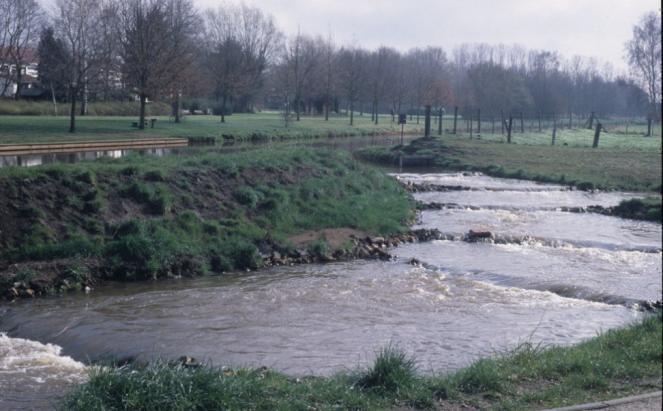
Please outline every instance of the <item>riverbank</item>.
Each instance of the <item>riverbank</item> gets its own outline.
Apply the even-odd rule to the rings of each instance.
[[[252,114],[235,114],[226,117],[226,122],[221,124],[219,116],[203,115],[185,116],[180,123],[176,123],[168,116],[156,115],[149,117],[156,119],[155,126],[140,130],[132,126],[138,116],[85,116],[77,118],[77,133],[68,133],[68,118],[49,116],[0,116],[0,144],[52,143],[78,141],[96,141],[147,138],[183,138],[196,137],[200,138],[215,137],[218,142],[244,140],[278,140],[299,139],[400,134],[402,128],[393,122],[391,116],[381,115],[377,125],[371,121],[370,115],[355,115],[353,127],[349,125],[349,117],[340,115],[330,117],[328,121],[321,117],[302,117],[301,121],[290,121],[287,128],[279,112],[264,112]],[[423,126],[423,121],[419,124],[408,124],[403,131],[408,134],[421,133]]]
[[[2,294],[8,298],[27,297],[74,289],[90,289],[99,281],[112,280],[128,281],[222,273],[233,270],[251,270],[267,265],[340,259],[358,256],[380,258],[382,248],[371,246],[371,237],[388,236],[405,232],[414,215],[414,202],[397,182],[377,170],[357,163],[347,153],[297,148],[265,148],[243,153],[223,154],[214,151],[162,158],[132,156],[122,159],[73,164],[63,164],[26,169],[8,168],[0,171],[0,203],[2,230],[0,244],[0,285]],[[337,229],[349,229],[360,241],[329,239]],[[295,241],[303,234],[308,234],[310,241]]]
[[[514,178],[567,185],[583,190],[618,190],[661,193],[661,150],[626,150],[614,148],[602,148],[596,149],[564,146],[558,147],[508,144],[477,140],[437,137],[428,139],[421,138],[403,146],[371,148],[362,149],[356,154],[361,159],[383,165],[397,166],[402,156],[404,165],[435,167],[448,170],[477,171],[496,177]],[[661,197],[653,195],[645,200],[635,199],[615,207],[612,215],[661,222]]]
[[[61,404],[61,408],[69,410],[128,409],[385,409],[397,407],[432,409],[463,407],[470,409],[540,409],[606,399],[661,389],[662,319],[660,311],[630,326],[605,332],[594,338],[572,347],[542,347],[524,343],[507,353],[475,362],[466,368],[450,374],[424,375],[418,372],[416,360],[396,347],[387,347],[379,351],[372,367],[327,377],[292,378],[268,369],[221,369],[197,363],[186,356],[174,363],[159,362],[111,366],[92,369],[89,381],[76,388]]]

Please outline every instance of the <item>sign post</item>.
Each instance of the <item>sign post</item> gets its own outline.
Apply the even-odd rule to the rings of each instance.
[[[404,126],[407,122],[407,115],[405,114],[399,114],[399,119],[398,124],[402,125],[401,126],[401,143],[399,144],[403,145],[404,141]]]

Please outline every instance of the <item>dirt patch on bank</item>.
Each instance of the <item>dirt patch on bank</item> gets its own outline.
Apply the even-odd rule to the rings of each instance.
[[[360,238],[365,238],[368,234],[358,230],[347,228],[336,228],[332,229],[328,229],[307,231],[306,232],[289,237],[288,240],[293,243],[294,246],[298,248],[304,247],[308,244],[321,238],[324,238],[331,248],[335,249],[340,248],[353,237]]]

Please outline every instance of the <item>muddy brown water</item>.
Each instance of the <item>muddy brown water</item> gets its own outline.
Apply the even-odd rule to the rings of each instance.
[[[411,181],[474,187],[475,191],[416,193],[418,200],[459,204],[458,208],[422,212],[418,226],[436,228],[449,233],[463,233],[471,229],[491,230],[498,238],[513,239],[499,244],[447,240],[401,246],[390,251],[397,256],[393,261],[363,261],[275,268],[226,276],[107,286],[86,294],[18,302],[0,307],[0,409],[48,408],[70,386],[85,378],[86,364],[105,358],[175,358],[185,354],[218,366],[268,366],[292,375],[327,375],[368,365],[379,347],[394,342],[416,357],[421,372],[449,372],[483,356],[505,352],[522,342],[568,345],[595,336],[597,332],[627,324],[643,316],[634,304],[639,300],[661,299],[661,225],[590,214],[575,214],[556,211],[556,207],[595,204],[611,206],[638,193],[586,193],[555,186],[462,173],[439,174],[400,174],[395,177]],[[423,263],[417,267],[408,263],[413,257]]]

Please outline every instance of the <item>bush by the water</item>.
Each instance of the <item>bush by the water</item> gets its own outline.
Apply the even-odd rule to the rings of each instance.
[[[662,205],[660,197],[648,197],[643,199],[636,198],[622,201],[619,205],[614,208],[614,214],[622,217],[661,222],[662,220]]]

